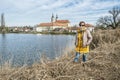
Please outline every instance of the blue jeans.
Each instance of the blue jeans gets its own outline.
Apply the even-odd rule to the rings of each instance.
[[[74,62],[78,62],[79,61],[80,53],[78,52],[76,52],[76,55],[74,59]],[[85,53],[84,55],[83,53],[82,60],[84,63],[87,59],[87,53]]]

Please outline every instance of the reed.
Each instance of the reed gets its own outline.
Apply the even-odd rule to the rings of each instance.
[[[47,57],[43,56],[40,61],[42,62],[40,63],[36,63],[31,66],[27,66],[25,65],[21,67],[16,68],[12,67],[10,67],[9,63],[6,63],[2,68],[0,72],[0,80],[119,80],[120,78],[120,29],[118,30],[98,30],[93,33],[93,41],[91,44],[91,50],[88,57],[88,61],[84,63],[86,65],[83,67],[81,59],[79,63],[73,63],[73,61],[75,53],[73,50],[64,54],[58,58],[51,60],[47,59]],[[9,67],[6,67],[7,66]]]

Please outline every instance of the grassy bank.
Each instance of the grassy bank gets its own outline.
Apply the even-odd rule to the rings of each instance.
[[[60,57],[52,61],[48,60],[45,57],[41,58],[41,62],[39,65],[38,63],[34,64],[31,66],[24,66],[16,68],[11,68],[11,67],[6,61],[6,64],[1,67],[0,76],[0,80],[119,80],[120,78],[120,29],[118,30],[98,30],[94,33],[93,34],[93,41],[91,44],[91,50],[88,57],[88,61],[85,64],[85,66],[82,65],[81,59],[80,58],[80,62],[76,64],[74,62],[73,64],[74,54],[76,52],[72,51],[70,53],[66,53]]]

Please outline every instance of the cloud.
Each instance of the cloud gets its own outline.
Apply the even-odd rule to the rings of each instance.
[[[5,12],[6,24],[11,25],[35,25],[40,23],[41,22],[46,22],[50,21],[51,14],[54,13],[54,15],[58,14],[60,20],[61,19],[69,19],[73,25],[73,23],[77,23],[81,20],[84,20],[91,23],[95,24],[97,20],[100,16],[103,16],[108,15],[108,10],[112,9],[114,6],[118,6],[120,5],[120,1],[118,0],[63,0],[65,1],[61,0],[1,0],[0,5],[0,13]]]

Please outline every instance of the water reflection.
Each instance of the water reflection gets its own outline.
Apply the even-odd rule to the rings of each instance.
[[[6,44],[6,35],[5,34],[1,34],[1,52],[3,53],[7,53],[4,51],[8,50],[6,48],[7,45]]]
[[[10,60],[11,56],[11,55],[8,51],[7,45],[7,41],[6,37],[7,39],[6,34],[1,34],[0,39],[1,39],[0,42],[1,43],[0,46],[0,65],[3,65],[5,62]]]
[[[10,59],[13,65],[17,65],[17,66],[25,64],[31,65],[32,64],[35,62],[39,62],[40,61],[40,57],[43,53],[44,54],[51,59],[53,59],[63,54],[66,48],[72,49],[74,44],[74,36],[68,35],[44,35],[28,34],[0,34],[0,56],[2,60],[0,60],[4,62],[3,63],[8,60]]]

